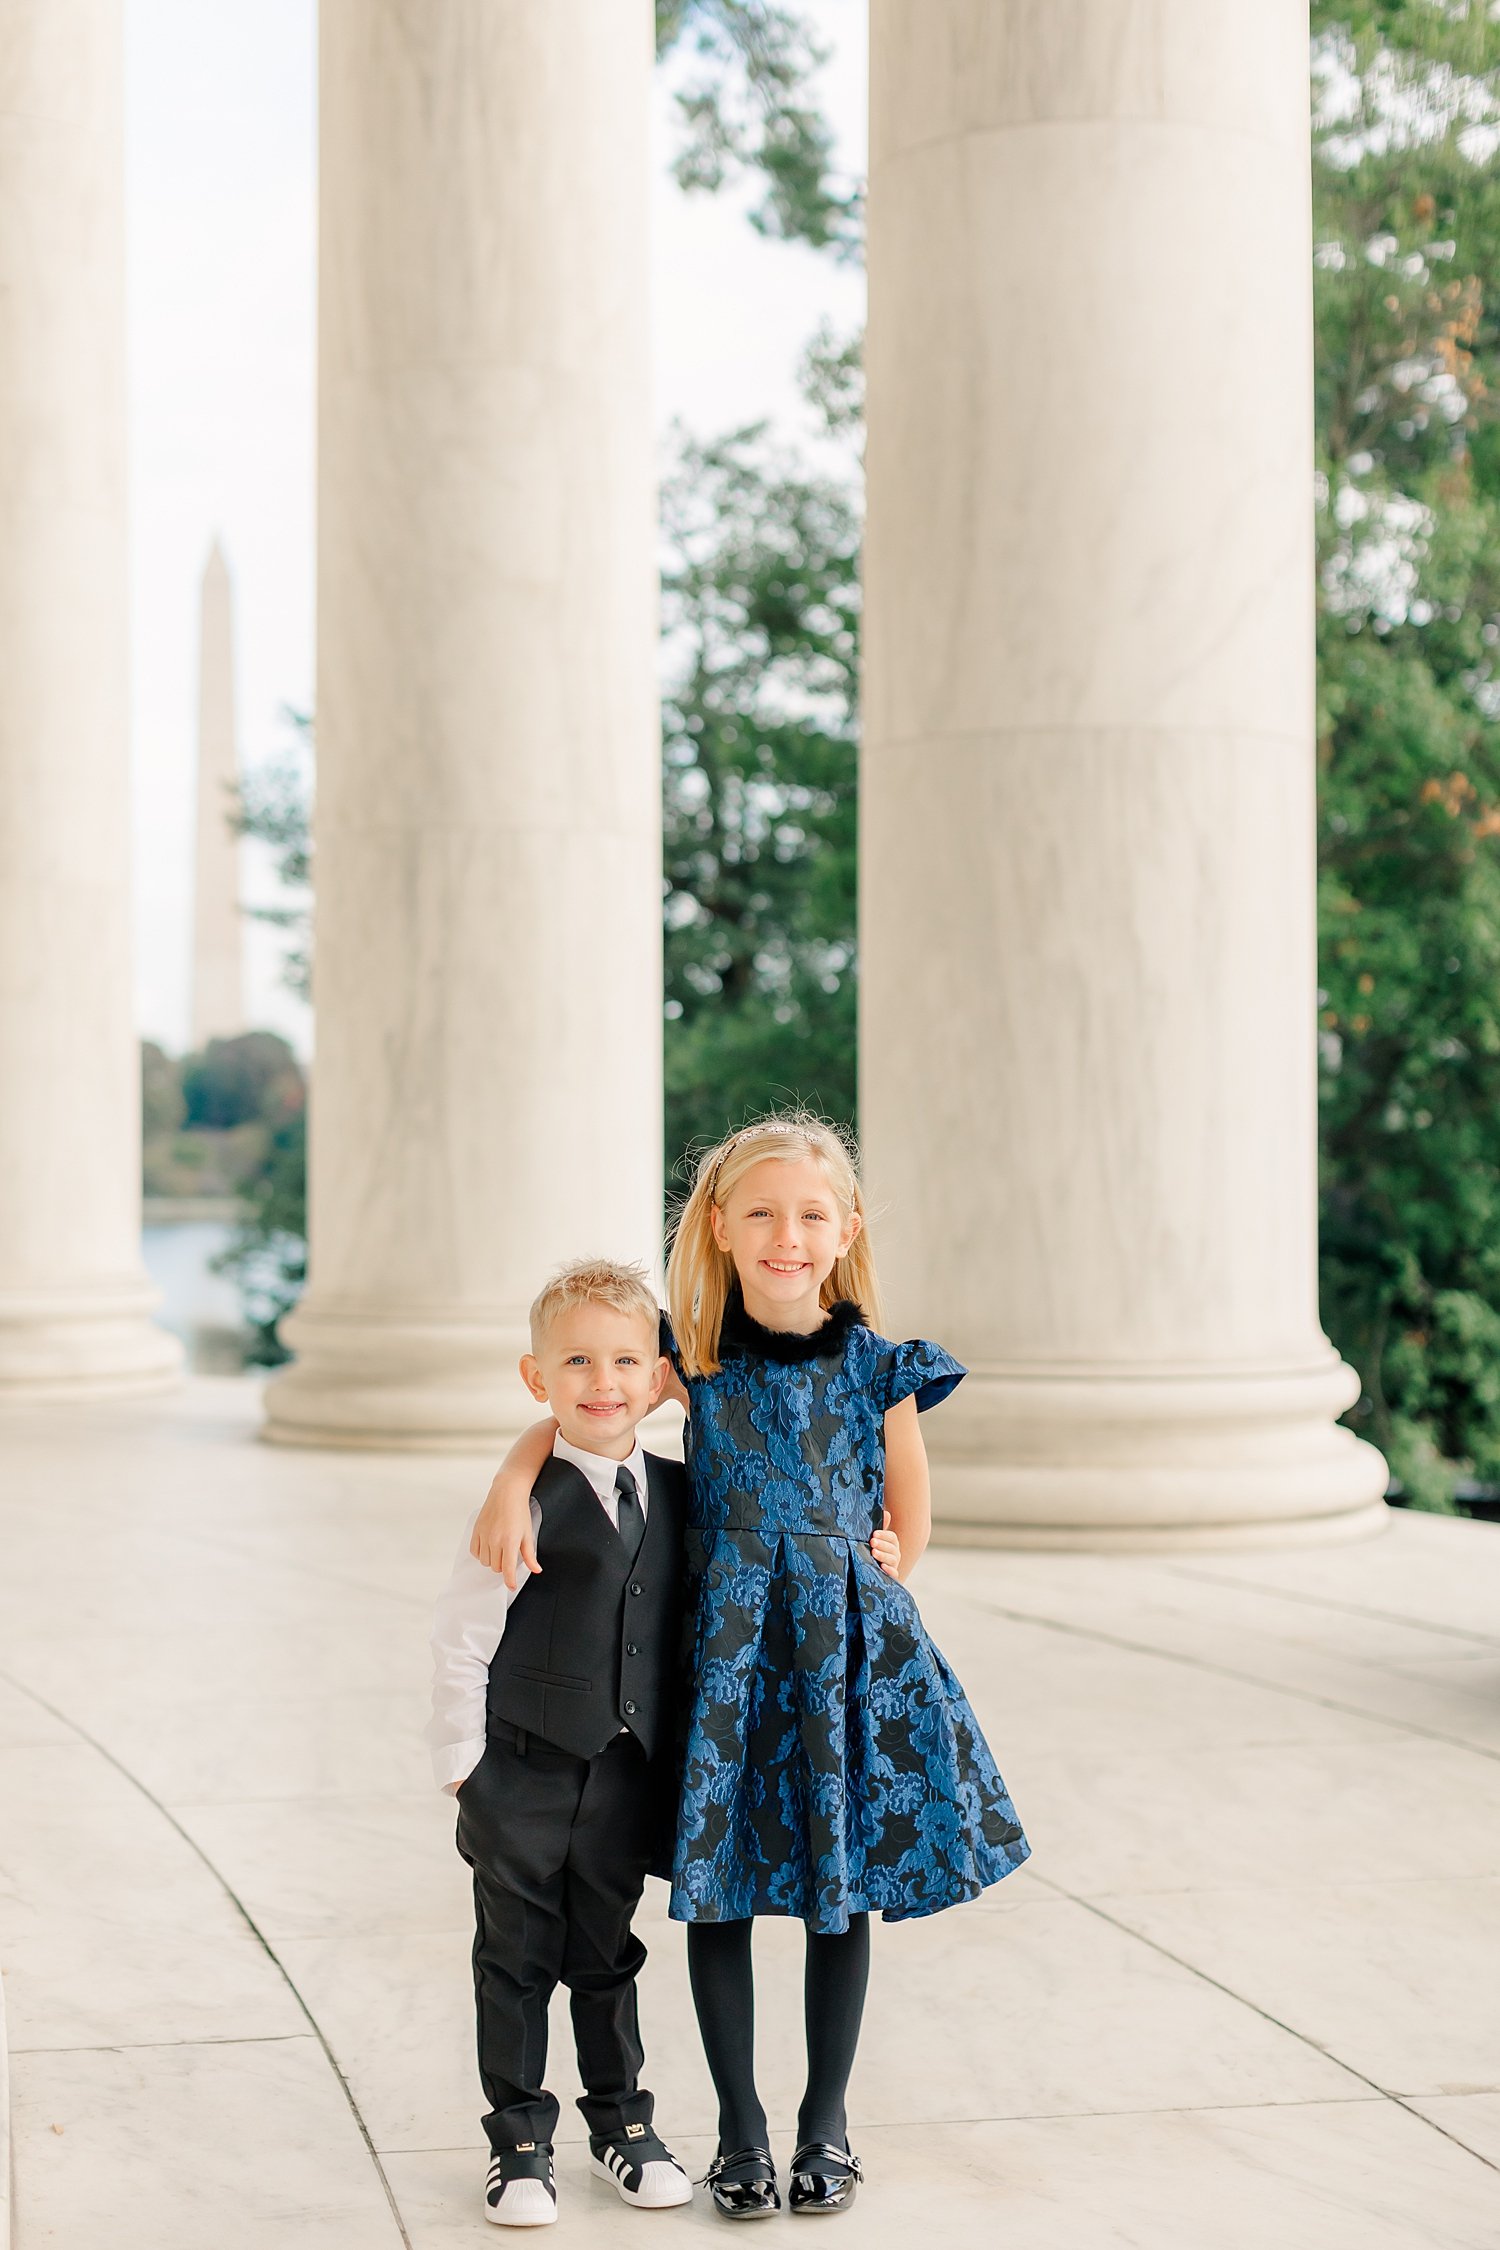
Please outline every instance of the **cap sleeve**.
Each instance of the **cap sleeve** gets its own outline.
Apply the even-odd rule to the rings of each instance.
[[[878,1363],[874,1388],[876,1399],[883,1413],[909,1396],[915,1396],[918,1412],[924,1412],[940,1403],[959,1385],[968,1370],[939,1346],[927,1340],[910,1340],[884,1346]]]

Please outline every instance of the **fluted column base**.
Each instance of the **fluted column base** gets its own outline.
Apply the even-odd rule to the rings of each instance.
[[[396,1317],[381,1312],[328,1308],[306,1302],[282,1324],[282,1335],[297,1357],[269,1380],[265,1394],[265,1441],[289,1446],[446,1453],[491,1452],[503,1447],[540,1412],[520,1381],[516,1365],[531,1344],[524,1320],[482,1312]]]
[[[179,1382],[184,1368],[181,1342],[150,1319],[160,1294],[143,1278],[86,1288],[0,1292],[0,1403],[86,1400],[162,1390]]]
[[[979,1366],[925,1427],[933,1472],[934,1539],[944,1543],[1045,1549],[1150,1550],[1264,1545],[1357,1538],[1384,1528],[1387,1469],[1379,1453],[1333,1419],[1359,1395],[1357,1376],[1331,1352],[1326,1359],[1300,1365],[1140,1370]]]

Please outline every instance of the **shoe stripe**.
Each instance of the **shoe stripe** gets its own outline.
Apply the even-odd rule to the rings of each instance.
[[[628,2155],[613,2142],[593,2145],[591,2152],[592,2160],[600,2172],[610,2179],[624,2198],[633,2203],[639,2202],[648,2190],[647,2171],[654,2167],[656,2173],[692,2186],[688,2176],[676,2158],[660,2142],[650,2142],[641,2150],[633,2150]],[[653,2184],[658,2191],[667,2183],[659,2177]]]
[[[517,2175],[507,2180],[504,2171],[504,2159],[497,2155],[491,2160],[486,2179],[486,2196],[498,2186],[503,2187],[515,2183],[515,2179],[536,2180],[545,2186],[555,2201],[556,2197],[554,2161],[547,2158],[547,2170],[544,2177],[531,2173]]]
[[[646,2189],[645,2173],[647,2165],[653,2163],[660,2169],[665,2169],[687,2179],[674,2157],[653,2155],[634,2163],[614,2146],[607,2144],[595,2152],[595,2160],[612,2180],[627,2200],[637,2201]]]

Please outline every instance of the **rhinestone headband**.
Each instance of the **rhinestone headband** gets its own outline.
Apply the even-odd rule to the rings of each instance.
[[[710,1178],[708,1190],[710,1201],[715,1201],[718,1180],[728,1156],[745,1140],[766,1135],[777,1135],[804,1140],[808,1138],[803,1128],[779,1121],[770,1121],[742,1129],[730,1138],[721,1151]]]

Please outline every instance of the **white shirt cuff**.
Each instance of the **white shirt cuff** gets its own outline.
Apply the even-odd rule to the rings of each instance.
[[[481,1736],[477,1740],[441,1746],[434,1746],[431,1753],[434,1776],[439,1788],[451,1791],[472,1773],[482,1758],[486,1747],[485,1738]]]

